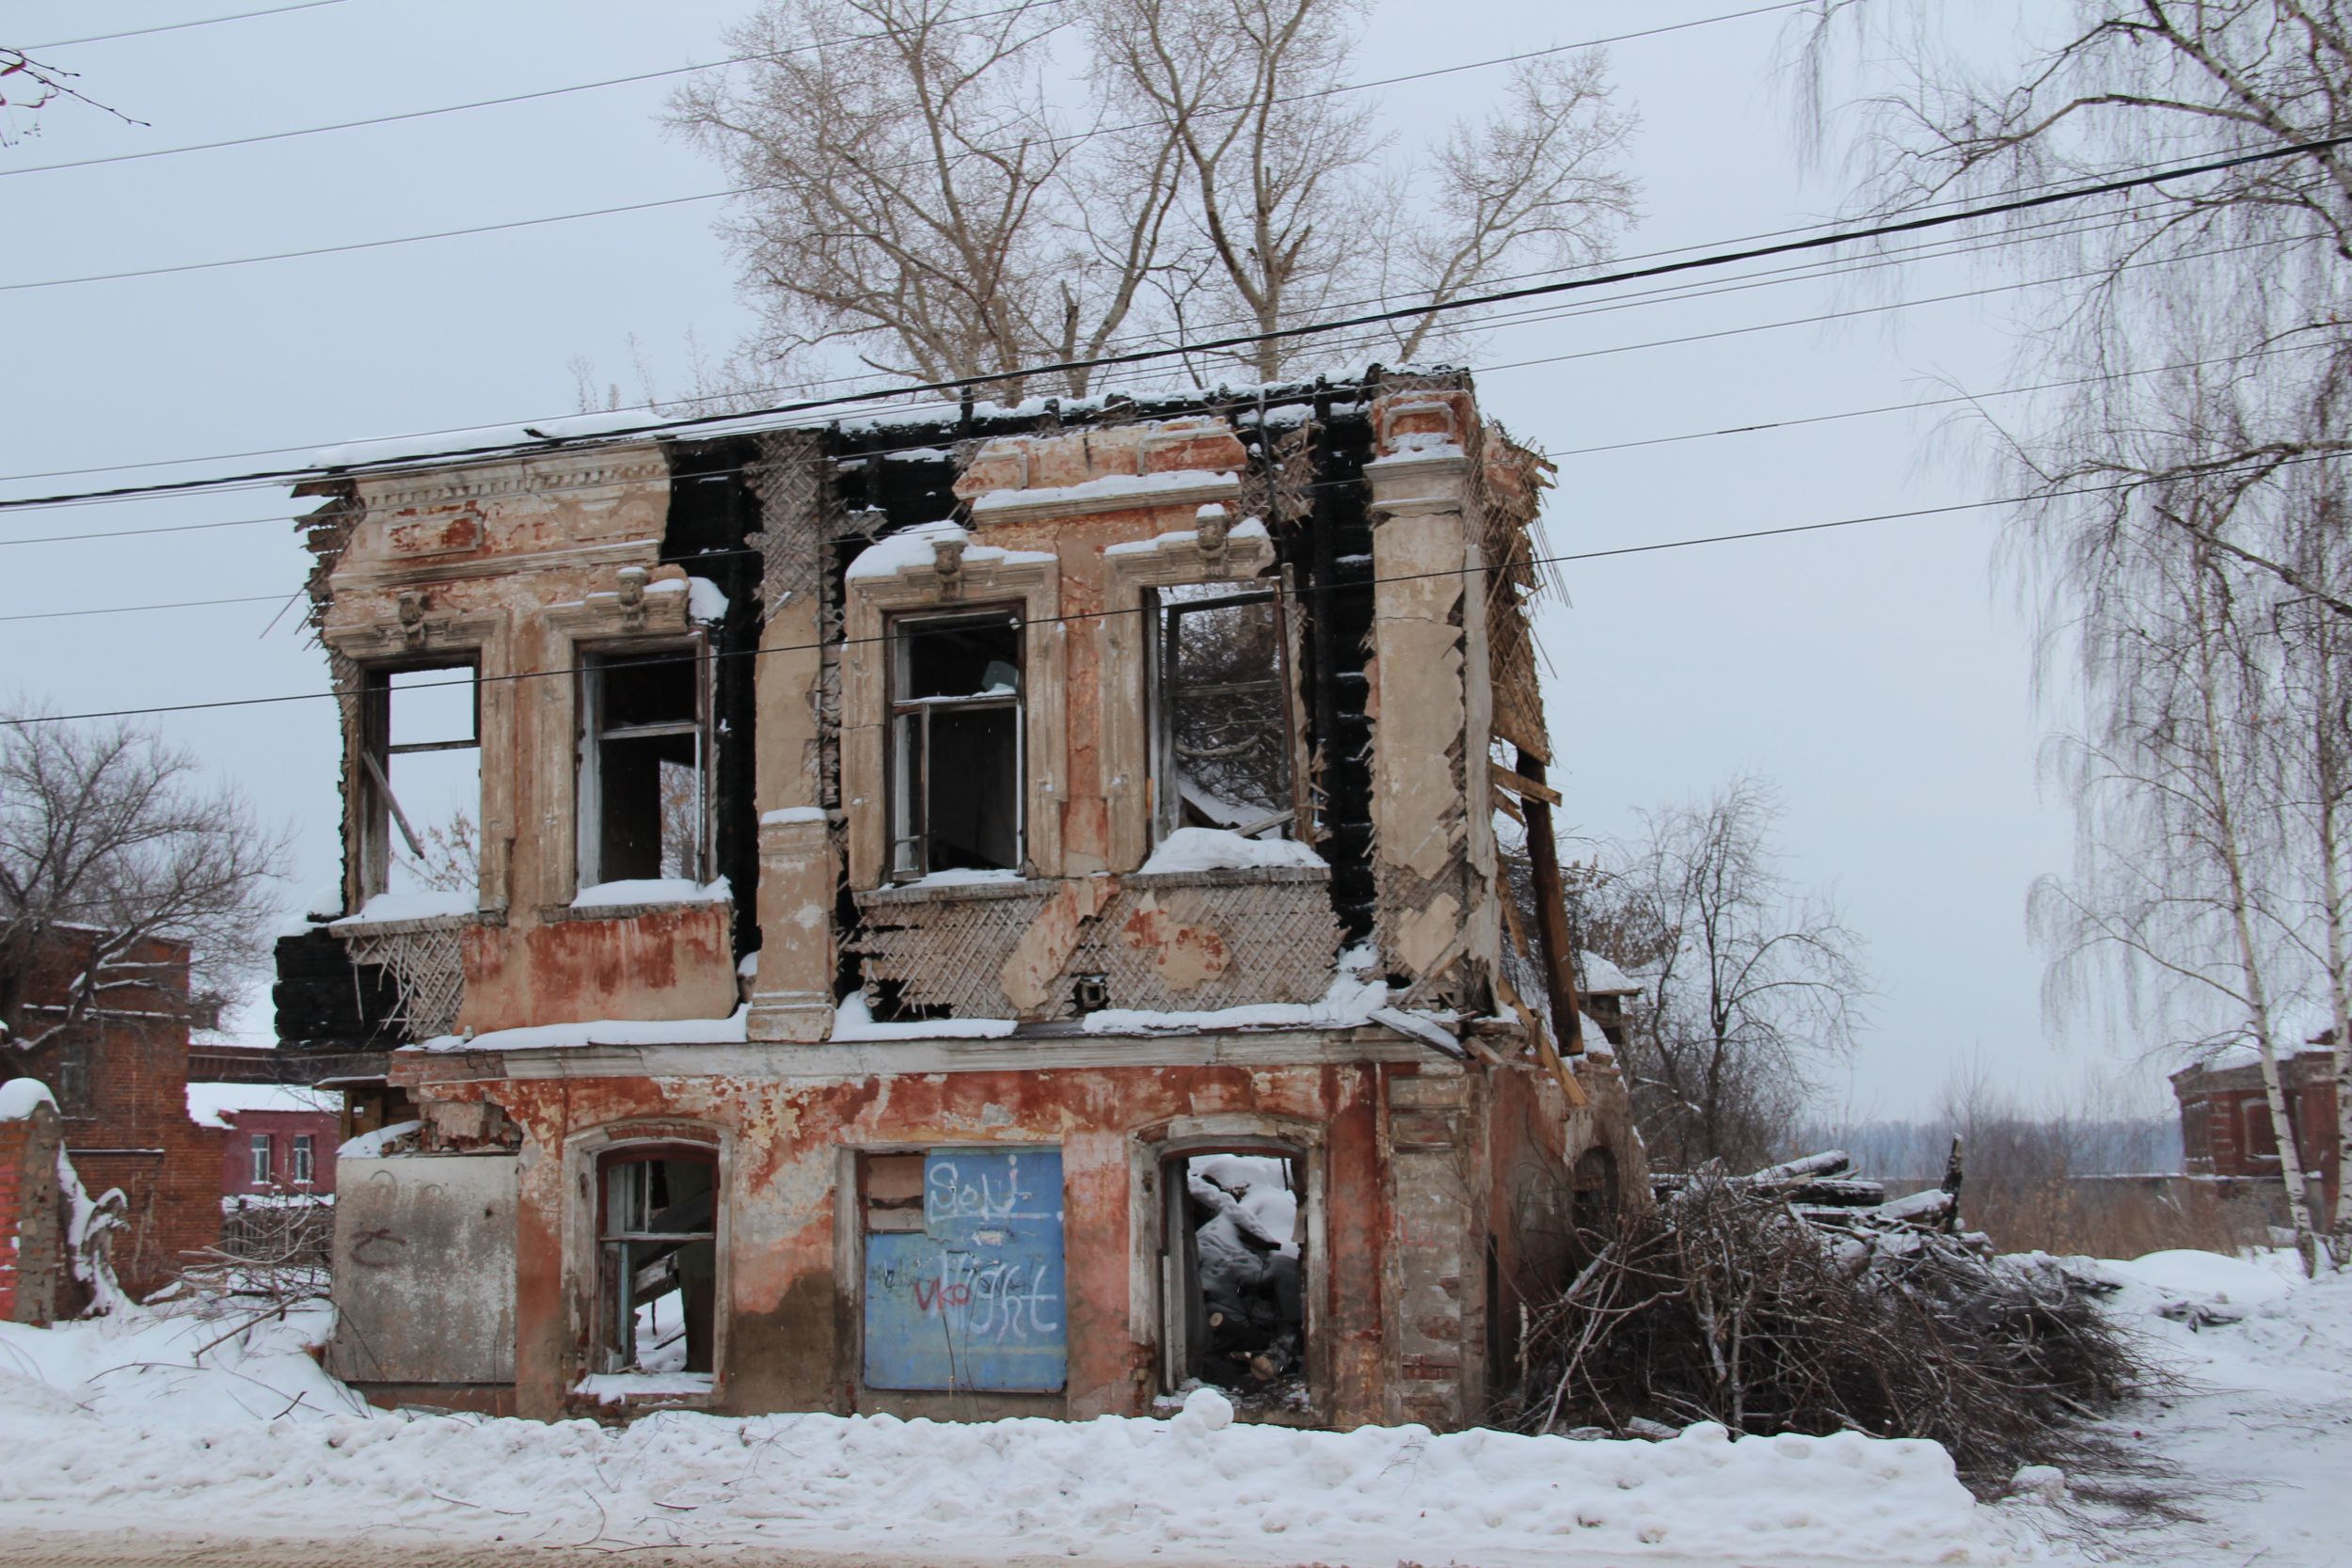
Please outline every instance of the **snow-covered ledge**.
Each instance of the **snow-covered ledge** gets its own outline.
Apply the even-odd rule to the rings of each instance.
[[[477,894],[470,890],[430,890],[419,892],[381,893],[371,895],[357,912],[327,923],[327,929],[342,937],[400,934],[406,932],[451,928],[478,922],[482,918]]]
[[[548,906],[541,911],[541,918],[548,923],[630,918],[661,911],[733,902],[729,880],[723,876],[705,884],[689,878],[623,879],[593,885],[581,890],[568,905]]]

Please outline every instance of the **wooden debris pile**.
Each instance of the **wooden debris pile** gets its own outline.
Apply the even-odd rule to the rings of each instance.
[[[1665,1188],[1654,1212],[1628,1213],[1563,1291],[1530,1312],[1522,1348],[1524,1381],[1502,1412],[1504,1423],[1528,1431],[1642,1436],[1652,1425],[1717,1420],[1739,1433],[1860,1432],[1942,1441],[1971,1482],[1996,1489],[2023,1464],[2081,1464],[2109,1457],[2084,1416],[2155,1380],[2135,1341],[2110,1324],[2095,1305],[2106,1285],[2050,1258],[1995,1258],[1985,1238],[1960,1230],[1957,1161],[1945,1187],[1888,1201],[1879,1184],[1851,1178],[1846,1155],[1833,1151],[1738,1177],[1714,1164]]]

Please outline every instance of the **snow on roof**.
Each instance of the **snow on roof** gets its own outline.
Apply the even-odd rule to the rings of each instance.
[[[21,1077],[0,1084],[0,1121],[29,1119],[40,1105],[48,1105],[54,1109],[56,1103],[53,1094],[41,1081],[27,1077]]]
[[[1107,475],[1063,486],[993,490],[978,496],[970,505],[975,521],[985,521],[992,513],[1057,504],[1133,502],[1148,504],[1152,497],[1173,491],[1194,491],[1203,486],[1238,483],[1237,476],[1230,471],[1178,469],[1136,475]]]
[[[1583,990],[1588,993],[1637,993],[1644,988],[1610,959],[1593,951],[1583,950],[1578,954],[1578,966],[1583,980]]]
[[[342,1101],[340,1093],[290,1085],[193,1082],[186,1085],[186,1108],[191,1120],[204,1127],[228,1128],[232,1124],[229,1118],[245,1112],[310,1112],[340,1113]]]

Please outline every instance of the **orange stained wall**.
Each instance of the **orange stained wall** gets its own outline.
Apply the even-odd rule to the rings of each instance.
[[[1131,1332],[1131,1284],[1138,1242],[1131,1233],[1130,1148],[1175,1117],[1250,1113],[1324,1129],[1328,1293],[1311,1308],[1328,1375],[1329,1420],[1343,1427],[1381,1418],[1382,1274],[1390,1212],[1379,1153],[1381,1075],[1395,1067],[1320,1065],[1273,1068],[1139,1067],[904,1075],[852,1080],[561,1079],[436,1085],[437,1097],[491,1099],[522,1129],[517,1249],[517,1409],[526,1416],[555,1418],[586,1366],[588,1298],[565,1268],[564,1145],[593,1131],[649,1138],[714,1132],[732,1136],[732,1157],[723,1164],[728,1279],[719,1407],[732,1411],[888,1409],[938,1416],[1142,1414],[1158,1389],[1157,1344]],[[836,1274],[836,1204],[856,1201],[837,1189],[842,1148],[1057,1144],[1063,1160],[1068,1383],[1065,1396],[963,1397],[862,1393],[856,1381],[860,1282]]]

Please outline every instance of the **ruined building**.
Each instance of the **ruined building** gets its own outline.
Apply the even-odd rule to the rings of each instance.
[[[801,429],[715,424],[353,465],[310,486],[313,615],[342,697],[346,861],[340,906],[280,946],[286,1044],[331,1058],[373,1132],[342,1163],[331,1368],[381,1399],[539,1415],[653,1408],[1135,1415],[1196,1379],[1225,1385],[1265,1419],[1470,1423],[1514,1368],[1521,1291],[1570,1261],[1580,1212],[1645,1189],[1613,1069],[1546,1023],[1577,1016],[1557,896],[1528,924],[1498,890],[1497,820],[1518,819],[1551,888],[1547,738],[1525,608],[1543,571],[1532,535],[1547,468],[1480,419],[1466,374],[1366,376],[1224,396],[976,407]]]

